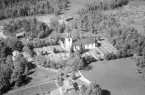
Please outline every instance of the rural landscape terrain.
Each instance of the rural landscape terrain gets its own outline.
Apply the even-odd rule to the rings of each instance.
[[[0,0],[0,95],[145,95],[145,0]]]

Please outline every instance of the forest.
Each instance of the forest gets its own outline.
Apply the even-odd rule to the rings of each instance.
[[[1,19],[12,18],[17,17],[28,16],[37,15],[52,14],[58,15],[62,13],[67,9],[68,5],[71,2],[68,0],[0,0],[0,21]]]
[[[50,45],[54,45],[58,44],[59,37],[58,35],[59,33],[63,33],[65,31],[66,27],[66,25],[64,24],[59,24],[58,20],[56,18],[52,19],[52,21],[49,26],[46,24],[37,20],[36,18],[31,18],[31,19],[15,20],[10,21],[8,24],[5,24],[4,29],[4,34],[8,36],[11,36],[16,37],[16,35],[22,32],[26,33],[25,34],[24,38],[26,39],[23,41],[22,41],[24,45],[27,45],[31,47],[36,48]],[[54,38],[53,36],[51,39],[50,35],[52,32],[56,32],[57,33]],[[29,41],[26,40],[28,37]]]
[[[29,37],[34,39],[35,38],[44,38],[50,34],[52,30],[44,23],[39,21],[35,18],[31,19],[27,19],[19,20],[13,21],[15,20],[10,21],[9,23],[4,26],[4,31],[5,35],[7,35],[11,36],[16,37],[17,32],[18,33],[25,32],[26,36],[25,34],[25,37],[29,38]]]
[[[15,61],[13,60],[12,53],[14,50],[21,51],[31,50],[28,48],[26,49],[22,43],[18,39],[14,38],[6,38],[8,39],[4,39],[0,40],[0,94],[2,94],[13,88],[14,86],[18,86],[19,87],[26,84],[29,80],[28,76],[31,65],[28,62],[24,57],[22,54],[21,54],[15,58]]]

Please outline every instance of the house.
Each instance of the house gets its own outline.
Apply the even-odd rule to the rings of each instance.
[[[16,36],[18,38],[24,37],[25,36],[25,32],[23,31],[24,32],[17,33]]]
[[[13,57],[12,55],[13,62],[14,61],[16,61],[17,56],[20,54],[19,51],[16,50],[12,52]]]
[[[66,78],[63,82],[63,91],[64,93],[68,91],[69,90],[70,90],[74,89],[73,82],[69,77],[67,80]]]
[[[24,37],[25,36],[25,32],[23,28],[21,29],[18,31],[17,30],[16,37],[19,38]]]
[[[28,62],[32,62],[33,60],[33,59],[30,53],[26,51],[22,53],[25,59],[27,59]]]

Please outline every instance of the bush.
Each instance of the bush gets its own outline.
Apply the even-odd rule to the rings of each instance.
[[[112,60],[117,58],[117,55],[113,53],[109,53],[111,54],[106,54],[105,57],[106,60]]]

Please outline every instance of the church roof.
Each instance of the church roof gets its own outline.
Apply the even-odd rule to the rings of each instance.
[[[79,39],[73,43],[73,47],[74,46],[86,45],[95,43],[95,39],[91,38],[81,38],[83,39]]]
[[[81,36],[86,37],[97,37],[99,35],[91,32],[83,32],[82,31]]]

